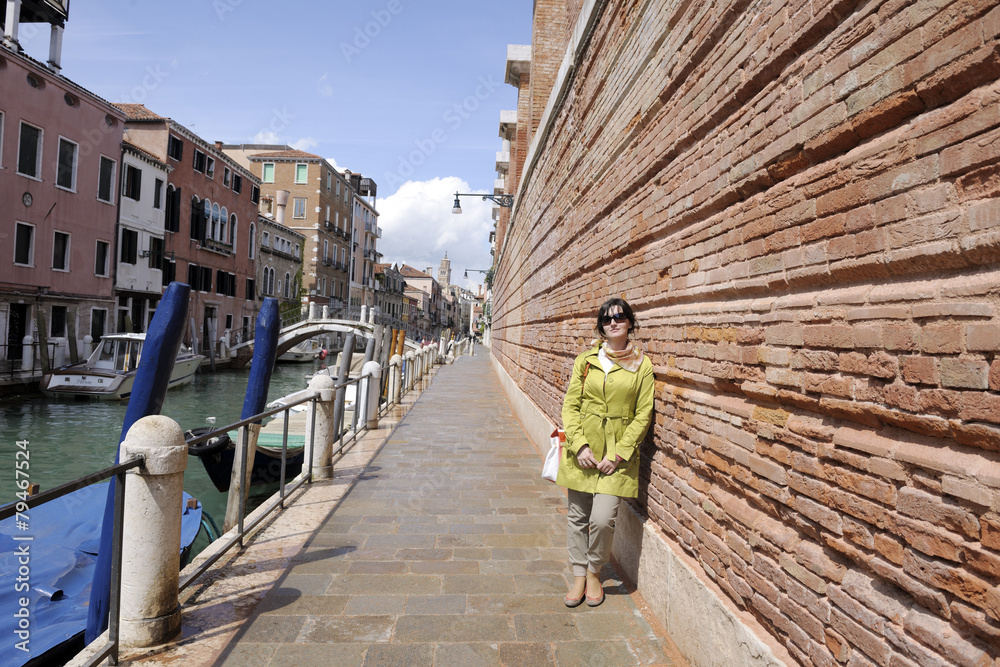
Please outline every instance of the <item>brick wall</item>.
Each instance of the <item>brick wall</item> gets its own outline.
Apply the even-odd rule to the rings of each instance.
[[[749,612],[803,665],[1000,665],[1000,213],[1000,8],[987,1],[692,2],[604,2],[543,146],[521,173],[518,201],[500,249],[494,296],[493,354],[545,414],[557,423],[572,358],[591,341],[595,309],[607,296],[623,294],[636,308],[642,327],[637,337],[654,361],[657,383],[656,422],[644,446],[639,510],[690,556],[733,602]],[[552,59],[534,48],[532,66],[547,71]]]

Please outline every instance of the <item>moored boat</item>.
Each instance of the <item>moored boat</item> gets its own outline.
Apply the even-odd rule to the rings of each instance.
[[[144,333],[120,333],[103,336],[99,345],[86,361],[55,369],[43,375],[40,386],[43,395],[54,397],[91,398],[106,400],[126,399],[131,394],[145,339]],[[170,376],[168,388],[190,383],[205,357],[182,347],[175,360]]]
[[[285,363],[303,363],[312,361],[320,356],[324,350],[315,339],[309,339],[294,346],[278,357],[277,361]]]

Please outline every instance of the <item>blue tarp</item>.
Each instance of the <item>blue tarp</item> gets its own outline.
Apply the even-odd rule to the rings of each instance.
[[[91,585],[101,531],[102,511],[108,483],[88,486],[29,510],[28,530],[18,530],[16,517],[0,522],[0,571],[3,584],[0,588],[0,661],[3,665],[21,665],[72,638],[86,629]],[[190,546],[200,529],[202,510],[200,501],[194,509],[187,509],[189,495],[184,493],[180,549]],[[17,647],[24,638],[18,636],[21,609],[20,598],[27,598],[28,643],[26,652]],[[30,574],[25,577],[18,574],[26,559]],[[14,540],[29,536],[31,540]]]

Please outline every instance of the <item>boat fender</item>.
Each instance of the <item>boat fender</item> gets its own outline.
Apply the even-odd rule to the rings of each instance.
[[[321,349],[319,353],[319,358],[320,360],[324,360],[326,359],[328,355],[328,351],[325,349]]]
[[[224,433],[197,444],[188,445],[188,454],[200,457],[209,456],[220,452],[231,446],[231,440],[228,434]],[[185,432],[185,440],[191,440],[217,429],[213,427],[199,427]]]

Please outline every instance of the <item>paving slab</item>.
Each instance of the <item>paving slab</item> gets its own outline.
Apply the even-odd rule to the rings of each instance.
[[[236,630],[220,652],[184,651],[182,664],[281,666],[339,665],[532,666],[539,665],[686,665],[669,638],[647,620],[611,566],[605,568],[606,602],[598,607],[566,608],[562,599],[572,578],[565,549],[565,490],[540,478],[541,458],[516,421],[496,379],[487,351],[482,349],[436,370],[434,377],[368,460],[356,457],[353,482],[335,501],[311,500],[312,529],[293,550],[272,561],[285,569],[240,614],[230,614],[228,628]],[[165,648],[122,664],[166,664],[173,653]],[[187,629],[183,642],[196,646],[199,629]]]

